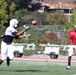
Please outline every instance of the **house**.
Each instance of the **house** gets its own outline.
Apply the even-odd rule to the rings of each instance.
[[[46,7],[48,7],[48,10],[60,10],[66,13],[71,13],[74,8],[75,10],[76,6],[76,5],[74,1],[72,0],[49,0],[50,2],[48,4],[47,0],[45,0],[45,2],[41,4],[41,6]]]
[[[75,8],[76,10],[76,0],[32,0],[29,6],[29,9],[32,11],[37,11],[41,13],[46,12],[52,12],[50,13],[59,12],[57,13],[61,12],[59,13],[64,13],[65,16],[66,14],[68,21],[69,22],[70,22],[72,13]]]
[[[31,3],[31,4],[33,8],[34,9],[38,10],[40,12],[48,11],[55,10],[60,10],[64,12],[65,13],[71,13],[74,8],[75,10],[76,6],[76,1],[74,0],[33,0]]]

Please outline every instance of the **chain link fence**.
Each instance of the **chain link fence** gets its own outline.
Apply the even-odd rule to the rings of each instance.
[[[52,43],[52,44],[61,44],[61,45],[66,45],[69,44],[69,41],[70,41],[68,37],[68,33],[66,29],[63,29],[63,27],[64,25],[36,25],[36,26],[33,26],[33,28],[36,28],[32,31],[32,37],[34,37],[33,40],[36,41],[37,39],[38,38],[42,36],[45,37],[47,34],[52,35],[48,37],[50,38],[49,43]],[[52,33],[56,35],[53,35],[48,33]],[[58,40],[54,40],[54,38],[56,39],[57,38]],[[51,39],[51,37],[53,38]],[[57,36],[57,37],[56,37]],[[52,39],[53,39],[53,40]],[[51,40],[51,41],[50,41]]]

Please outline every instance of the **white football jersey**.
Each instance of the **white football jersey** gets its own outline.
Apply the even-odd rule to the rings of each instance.
[[[10,26],[6,29],[5,34],[5,35],[9,35],[12,36],[12,37],[16,35],[15,33],[17,33],[17,30],[13,27]]]
[[[9,44],[13,42],[13,38],[15,38],[17,33],[17,30],[13,27],[9,26],[6,30],[5,32],[5,36],[3,40],[5,43]]]

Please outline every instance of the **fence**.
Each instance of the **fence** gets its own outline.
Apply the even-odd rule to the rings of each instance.
[[[48,33],[54,33],[55,35],[49,36],[50,37],[50,39],[54,39],[50,41],[49,39],[49,41],[50,43],[55,43],[56,42],[56,44],[62,44],[62,45],[64,44],[64,45],[69,44],[69,42],[70,40],[68,39],[68,33],[67,30],[63,29],[63,27],[64,25],[36,25],[36,26],[34,26],[35,30],[33,30],[33,32],[32,32],[32,37],[35,37],[33,38],[34,39],[34,41],[37,40],[37,38],[42,36],[46,36],[47,34],[52,35]],[[58,38],[58,40],[56,40],[56,38]],[[57,37],[55,35],[57,35]],[[55,38],[55,41],[54,38]],[[52,37],[52,38],[51,38]]]

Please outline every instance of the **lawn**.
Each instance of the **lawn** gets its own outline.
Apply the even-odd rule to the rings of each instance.
[[[0,67],[0,75],[76,75],[76,63],[72,63],[72,66],[70,70],[67,70],[65,69],[67,65],[67,63],[59,62],[42,62],[36,61],[38,62],[34,61],[13,61],[15,60],[11,61],[11,65],[9,66],[10,67],[6,66],[6,62],[3,63]]]

